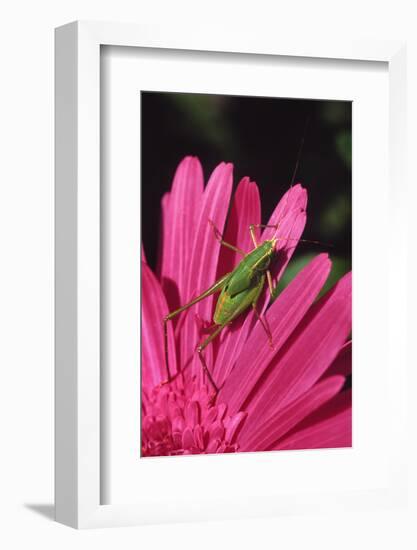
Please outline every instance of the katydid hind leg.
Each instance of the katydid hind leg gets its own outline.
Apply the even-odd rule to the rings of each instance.
[[[266,321],[263,315],[259,313],[256,306],[263,289],[264,285],[264,277],[258,285],[257,292],[253,299],[252,303],[252,307],[255,314],[258,320],[261,324],[264,329],[268,339],[270,347],[273,348],[272,334]],[[269,277],[268,282],[270,285]],[[267,276],[269,272],[271,272],[267,271]]]
[[[252,305],[253,309],[258,320],[261,324],[268,338],[269,345],[273,350],[273,345],[272,334],[268,325],[265,320],[263,315],[262,315],[258,312],[256,307],[256,303],[255,303],[253,304]]]
[[[201,343],[199,345],[196,350],[198,354],[200,361],[202,365],[203,371],[206,375],[215,392],[213,396],[212,395],[212,400],[214,400],[218,393],[219,389],[216,384],[207,366],[204,356],[202,352],[220,333],[224,329],[226,325],[218,325],[218,328]]]
[[[162,382],[162,384],[166,384],[172,380],[172,375],[169,368],[168,339],[168,327],[167,323],[181,313],[189,308],[193,305],[215,293],[221,291],[228,281],[230,277],[230,273],[227,273],[213,284],[209,289],[179,308],[167,314],[163,319],[164,348],[165,367],[166,369],[167,379]]]

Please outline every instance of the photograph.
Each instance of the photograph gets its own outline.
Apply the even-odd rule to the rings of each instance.
[[[150,90],[140,92],[141,112],[141,252],[141,308],[141,364],[137,366],[142,386],[137,406],[141,408],[141,458],[184,455],[343,448],[352,447],[352,101],[163,92]]]

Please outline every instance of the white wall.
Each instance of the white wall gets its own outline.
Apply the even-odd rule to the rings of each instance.
[[[366,516],[282,518],[267,520],[196,525],[158,526],[79,533],[48,521],[40,511],[52,514],[53,480],[53,28],[74,19],[112,20],[134,22],[169,22],[173,25],[200,23],[212,24],[214,33],[216,20],[230,21],[230,25],[246,25],[249,34],[260,32],[264,24],[272,25],[278,33],[289,32],[301,36],[327,32],[352,36],[409,38],[409,98],[417,98],[417,39],[411,1],[368,2],[303,1],[285,2],[209,0],[203,3],[178,0],[173,2],[128,0],[74,0],[65,2],[54,0],[14,0],[1,8],[0,121],[0,181],[2,196],[0,203],[0,335],[1,372],[0,387],[0,510],[4,525],[0,529],[0,544],[3,548],[40,547],[66,549],[78,545],[82,548],[99,545],[103,548],[172,548],[281,547],[289,550],[302,547],[333,548],[336,539],[338,549],[370,545],[374,547],[408,549],[416,546],[416,531],[411,522],[417,511],[373,512]],[[416,149],[417,108],[409,101],[410,207],[415,230],[415,174],[413,159]],[[410,281],[417,281],[415,263],[410,264]],[[411,373],[410,388],[416,387],[416,375]],[[416,306],[415,293],[410,284],[410,298]],[[410,427],[410,436],[416,434],[415,421]],[[411,238],[410,254],[415,247]]]

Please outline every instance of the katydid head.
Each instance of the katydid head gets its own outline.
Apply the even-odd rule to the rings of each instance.
[[[273,238],[268,241],[271,243],[271,253],[272,255],[275,251],[275,248],[278,241],[278,238],[274,236]]]

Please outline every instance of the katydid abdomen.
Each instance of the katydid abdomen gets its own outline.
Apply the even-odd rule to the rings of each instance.
[[[257,302],[257,300],[264,286],[265,280],[265,275],[263,274],[257,273],[252,276],[252,281],[250,287],[236,294],[232,295],[230,294],[228,285],[223,289],[218,299],[213,319],[216,324],[224,326],[232,321],[240,315],[247,309]]]

